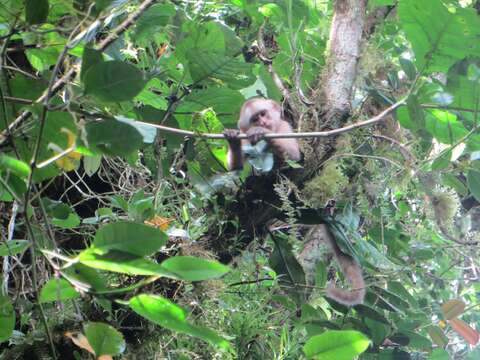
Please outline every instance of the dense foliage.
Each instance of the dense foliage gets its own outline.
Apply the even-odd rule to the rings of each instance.
[[[358,126],[329,141],[333,150],[307,179],[296,181],[280,175],[263,190],[275,197],[277,223],[252,221],[252,214],[270,214],[266,201],[257,201],[244,190],[259,178],[248,165],[240,174],[226,171],[226,142],[219,136],[202,136],[235,127],[242,102],[255,95],[285,101],[285,92],[304,101],[287,110],[299,129],[331,130],[332,124],[322,123],[322,84],[327,75],[329,28],[335,10],[334,1],[258,0],[193,1],[59,0],[1,0],[0,5],[0,259],[0,359],[94,358],[253,359],[479,359],[480,287],[480,139],[478,114],[480,102],[480,3],[472,0],[368,0],[367,20],[348,123],[357,124],[395,104],[396,109],[370,126]],[[349,308],[324,297],[327,282],[342,279],[323,244],[315,251],[315,268],[309,269],[302,259],[306,225],[327,222],[341,247],[361,263],[367,283],[366,303]],[[335,217],[325,217],[324,206],[335,199]],[[300,141],[306,157],[310,157],[315,141]],[[290,163],[291,170],[301,173],[303,164]]]

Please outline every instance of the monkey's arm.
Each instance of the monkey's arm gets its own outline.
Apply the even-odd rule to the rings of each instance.
[[[301,155],[298,143],[296,139],[292,138],[286,138],[284,139],[269,139],[269,142],[275,154],[279,157],[284,160],[289,160],[298,161],[301,159]],[[277,133],[289,133],[293,132],[293,131],[289,123],[283,120],[282,119],[277,129]]]
[[[239,130],[234,130],[228,129],[223,132],[228,142],[227,164],[229,170],[241,170],[243,167],[244,159],[242,149],[242,141],[238,138]]]

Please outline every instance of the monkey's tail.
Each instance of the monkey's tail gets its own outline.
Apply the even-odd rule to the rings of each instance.
[[[365,288],[365,283],[362,275],[362,271],[358,263],[350,256],[342,252],[331,233],[329,233],[330,244],[337,261],[339,264],[345,277],[351,285],[352,289],[350,290],[346,290],[335,287],[333,284],[329,284],[326,291],[326,296],[327,296],[344,305],[351,306],[363,303],[366,291]]]

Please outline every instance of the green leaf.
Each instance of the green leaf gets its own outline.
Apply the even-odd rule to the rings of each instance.
[[[107,289],[107,280],[105,275],[99,271],[95,269],[86,266],[80,263],[77,263],[65,269],[62,273],[73,283],[80,288],[88,291],[92,289],[97,291],[101,291]]]
[[[31,171],[29,165],[22,161],[4,154],[0,154],[0,170],[3,169],[8,170],[20,177],[23,178],[28,178],[29,175]]]
[[[410,293],[400,281],[389,281],[388,284],[388,290],[392,293],[396,294],[397,295],[401,298],[406,301],[413,307],[418,307],[418,303],[416,297],[411,295]]]
[[[218,114],[224,126],[229,126],[236,127],[236,124],[241,107],[245,99],[239,91],[223,87],[210,87],[200,90],[195,90],[186,97],[184,102],[181,103],[178,108],[178,112],[190,112],[201,111],[207,108],[212,108]],[[192,122],[192,115],[177,115],[176,117],[183,129],[190,129]]]
[[[305,284],[305,274],[303,268],[298,262],[292,251],[292,246],[288,243],[287,239],[276,236],[274,239],[275,244],[275,248],[269,259],[269,264],[279,277],[279,283],[283,286],[285,286],[285,290],[299,303],[305,298],[305,289],[300,285]]]
[[[470,191],[474,197],[477,201],[480,201],[480,172],[475,170],[469,170],[467,174],[467,184]]]
[[[318,288],[323,288],[326,286],[327,278],[327,267],[325,263],[326,262],[320,261],[316,264],[315,271],[315,286],[320,287]]]
[[[79,262],[87,266],[97,269],[120,273],[131,275],[143,275],[162,276],[177,279],[176,275],[169,272],[161,266],[161,265],[146,259],[131,254],[113,250],[105,255],[96,254],[93,249],[88,249],[79,254],[78,258]]]
[[[359,332],[351,330],[345,331],[338,331],[330,330],[318,335],[314,336],[307,341],[303,348],[305,355],[309,358],[315,358],[325,360],[348,360],[353,359],[357,356],[362,353],[368,348],[370,341],[366,336]]]
[[[433,350],[428,359],[429,360],[450,360],[451,358],[449,354],[445,349],[438,348]]]
[[[9,339],[14,329],[15,325],[15,312],[12,304],[10,300],[7,296],[0,295],[0,343],[1,343]]]
[[[110,325],[104,323],[94,322],[90,322],[84,325],[84,331],[89,343],[93,349],[97,357],[104,355],[116,355],[124,352],[126,344],[122,334]]]
[[[83,157],[83,166],[86,174],[90,177],[96,173],[100,167],[101,163],[102,157],[101,155],[97,155],[95,156],[87,156]]]
[[[458,299],[453,299],[448,301],[441,306],[442,313],[445,319],[448,320],[455,318],[456,318],[464,312],[466,305],[462,300]]]
[[[25,0],[25,13],[26,21],[31,25],[40,24],[46,22],[48,17],[49,9],[49,5],[48,0]]]
[[[116,222],[105,225],[98,230],[93,241],[93,245],[97,253],[105,253],[112,249],[128,253],[139,256],[145,256],[150,255],[157,251],[166,244],[168,237],[163,231],[157,228],[143,224],[128,222]]]
[[[121,61],[112,61],[102,62],[94,64],[88,68],[83,79],[85,86],[85,94],[91,94],[106,102],[117,102],[126,101],[132,99],[142,91],[146,83],[142,71],[135,66]]]
[[[447,186],[452,188],[463,197],[467,195],[468,193],[467,187],[465,185],[456,175],[448,173],[444,174],[442,174],[442,182],[444,186]]]
[[[166,260],[161,263],[162,267],[171,272],[176,274],[180,279],[188,281],[198,281],[218,278],[224,275],[230,270],[228,266],[222,264],[216,261],[203,259],[189,256],[176,256]]]
[[[52,219],[52,224],[58,227],[65,229],[69,229],[77,227],[80,223],[81,222],[79,216],[75,213],[69,213],[66,219],[58,219],[56,218]]]
[[[96,122],[91,122],[86,125],[87,137],[87,141],[92,148],[110,156],[127,156],[142,146],[142,136],[135,127],[130,124],[112,119],[107,119],[107,120]]]
[[[203,49],[200,51],[196,48],[188,52],[189,65],[189,69],[192,77],[195,82],[202,82],[209,79],[224,85],[232,89],[241,89],[253,84],[257,78],[253,74],[253,65],[240,59],[222,55],[221,53],[217,53]]]
[[[386,318],[384,315],[372,308],[366,305],[361,304],[354,306],[355,311],[360,315],[360,316],[369,318],[381,323],[385,324],[390,325],[390,323]]]
[[[171,4],[155,4],[149,8],[146,12],[141,15],[136,24],[135,31],[135,36],[138,40],[142,40],[150,37],[158,31],[161,31],[164,26],[168,24],[170,20],[175,16],[176,12],[175,6]]]
[[[426,125],[425,123],[426,130],[440,142],[446,144],[452,144],[458,141],[466,135],[469,132],[457,118],[457,116],[447,111],[439,110],[426,111]]]
[[[430,337],[435,344],[440,347],[444,347],[448,344],[449,340],[442,329],[440,327],[436,326],[429,326],[427,330],[428,333]]]
[[[84,80],[86,72],[93,66],[95,65],[103,62],[103,59],[102,52],[95,49],[87,45],[84,49],[82,58],[81,69],[80,77],[82,81]]]
[[[187,314],[185,310],[168,300],[160,296],[156,295],[141,294],[130,299],[129,304],[132,309],[138,314],[155,323],[168,329],[182,333],[185,333],[197,337],[223,349],[230,349],[230,344],[223,338],[210,329],[190,324],[187,320]]]
[[[67,280],[60,278],[61,279],[55,278],[50,280],[42,287],[39,298],[39,302],[42,303],[57,301],[62,301],[70,299],[78,298],[80,295]]]
[[[411,42],[415,55],[417,68],[424,69],[429,73],[435,71],[447,71],[454,63],[471,55],[476,56],[480,55],[480,47],[478,43],[478,37],[480,33],[480,21],[474,9],[457,7],[453,11],[449,11],[442,1],[434,0],[402,0],[399,4],[399,16],[407,38]]]
[[[22,252],[26,250],[30,245],[30,241],[26,240],[12,240],[5,243],[1,244],[0,245],[0,256],[8,256],[17,254]]]

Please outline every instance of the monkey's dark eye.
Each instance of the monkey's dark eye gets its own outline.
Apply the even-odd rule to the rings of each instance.
[[[260,113],[260,117],[261,115],[262,117],[266,115],[266,111],[264,110],[263,109]]]

